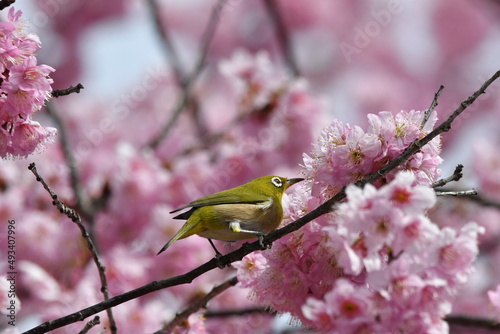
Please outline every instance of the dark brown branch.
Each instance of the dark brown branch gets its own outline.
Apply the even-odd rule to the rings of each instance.
[[[85,88],[84,87],[81,83],[79,83],[75,86],[70,86],[69,88],[60,90],[53,90],[51,93],[52,97],[58,98],[56,97],[68,95],[72,93],[80,93],[80,90]]]
[[[222,265],[226,266],[233,262],[238,261],[251,252],[263,249],[258,240],[252,243],[245,243],[240,248],[217,259],[213,259],[184,274],[163,280],[155,281],[102,302],[55,320],[46,322],[24,333],[28,334],[43,333],[84,319],[107,309],[155,291],[173,286],[190,283],[199,276]],[[426,136],[412,143],[395,159],[376,172],[370,174],[361,181],[356,182],[357,186],[362,187],[367,184],[375,182],[402,164],[438,135],[450,130],[452,122],[486,90],[500,75],[500,70],[489,79],[473,94],[461,103],[459,107],[444,121]],[[291,223],[264,236],[264,243],[269,244],[286,235],[297,230],[309,222],[324,214],[331,212],[337,203],[345,198],[345,186],[341,191],[315,209]]]
[[[84,334],[88,333],[89,330],[93,327],[99,324],[100,324],[100,318],[99,316],[95,316],[91,321],[89,321],[79,333],[80,334]]]
[[[207,303],[212,299],[229,288],[235,285],[238,281],[237,277],[235,276],[216,286],[208,293],[204,296],[192,303],[184,310],[176,315],[174,319],[160,330],[154,333],[155,334],[170,333],[174,332],[175,327],[179,325],[183,322],[192,314],[196,312],[202,308],[206,308]]]
[[[458,181],[463,177],[463,173],[462,172],[464,167],[462,164],[458,164],[455,169],[452,175],[446,178],[442,179],[440,179],[431,184],[432,189],[433,188],[442,187],[447,184],[454,181]]]
[[[14,3],[15,3],[15,0],[0,0],[0,10],[2,10],[8,7]]]
[[[433,99],[429,108],[425,111],[424,116],[424,117],[421,124],[421,128],[423,128],[428,120],[432,112],[438,104],[438,100],[440,95],[444,88],[444,87],[445,86],[441,85],[435,95]]]
[[[168,134],[173,127],[181,113],[185,108],[189,100],[194,82],[195,82],[204,66],[208,50],[218,25],[223,8],[226,0],[218,0],[214,6],[202,39],[202,45],[199,57],[193,70],[189,77],[186,80],[181,95],[174,108],[168,121],[156,137],[149,143],[148,147],[155,149]]]
[[[278,42],[280,45],[286,61],[288,66],[292,72],[295,77],[301,75],[299,71],[293,53],[292,43],[291,45],[289,35],[285,24],[275,0],[263,0],[270,18],[275,28]]]
[[[474,317],[463,315],[450,315],[444,318],[450,325],[452,325],[467,327],[471,327],[485,329],[493,331],[500,331],[500,325],[497,321],[493,319],[489,319]]]
[[[95,263],[98,271],[101,283],[101,291],[106,301],[110,298],[109,294],[107,281],[105,273],[106,268],[102,263],[98,254],[97,250],[79,215],[76,211],[66,206],[63,202],[59,200],[57,195],[56,195],[38,172],[35,163],[31,163],[28,168],[35,176],[37,181],[41,183],[46,190],[50,195],[53,201],[52,204],[63,214],[64,214],[74,222],[78,226]],[[116,325],[111,308],[106,309],[109,320],[111,333],[116,333]]]
[[[205,318],[223,318],[237,316],[242,316],[254,314],[262,314],[272,316],[276,316],[277,312],[267,308],[257,307],[252,308],[243,309],[225,310],[208,310],[205,314]]]

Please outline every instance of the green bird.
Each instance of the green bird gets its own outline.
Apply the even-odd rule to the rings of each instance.
[[[262,237],[276,229],[283,219],[282,197],[286,189],[292,185],[303,180],[302,178],[295,178],[289,179],[277,176],[264,176],[255,179],[243,185],[206,196],[170,212],[173,213],[189,208],[189,210],[172,218],[183,219],[187,220],[181,228],[165,245],[158,253],[162,253],[176,241],[195,234],[208,239],[215,251],[217,256],[221,256],[220,252],[216,249],[211,239],[227,241],[233,241],[256,238],[263,244]]]

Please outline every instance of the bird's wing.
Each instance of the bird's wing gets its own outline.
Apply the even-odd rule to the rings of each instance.
[[[244,196],[237,195],[233,193],[227,193],[223,192],[218,193],[206,196],[174,210],[169,213],[174,213],[182,210],[188,208],[192,208],[192,209],[178,216],[173,217],[179,219],[187,219],[193,213],[194,209],[205,206],[217,205],[226,204],[255,204],[265,202],[269,200],[269,198],[263,195],[262,196],[253,194],[252,198],[242,195]],[[188,214],[185,218],[182,216]]]

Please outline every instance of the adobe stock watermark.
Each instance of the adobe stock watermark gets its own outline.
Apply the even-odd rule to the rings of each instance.
[[[72,2],[71,0],[47,0],[49,1],[39,2],[40,9],[35,12],[31,17],[30,20],[34,26],[39,28],[47,25],[52,18],[59,14],[61,10],[62,6],[66,6]]]
[[[388,0],[386,8],[377,10],[371,10],[370,14],[373,19],[367,22],[363,25],[354,27],[354,35],[352,43],[342,42],[339,45],[341,51],[348,63],[352,62],[352,57],[360,53],[362,49],[366,48],[371,42],[375,38],[380,35],[381,31],[391,23],[393,16],[403,12],[402,0]]]

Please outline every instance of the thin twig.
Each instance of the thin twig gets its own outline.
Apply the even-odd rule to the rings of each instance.
[[[464,167],[462,164],[458,164],[455,169],[452,175],[446,178],[442,179],[440,179],[431,184],[432,189],[433,188],[442,187],[447,184],[454,181],[458,181],[463,177],[463,173],[462,172]]]
[[[92,210],[89,205],[90,203],[83,193],[80,181],[79,172],[76,165],[76,161],[72,150],[70,146],[69,137],[66,131],[66,129],[53,104],[49,102],[46,106],[46,110],[55,123],[58,129],[61,142],[62,149],[66,163],[69,169],[70,179],[70,183],[72,187],[76,201],[75,205],[77,210],[86,220],[91,221],[92,214]]]
[[[158,281],[154,281],[138,288],[127,292],[63,317],[42,324],[24,333],[28,334],[43,333],[79,321],[104,310],[158,290],[178,285],[191,283],[194,279],[207,272],[216,268],[220,265],[228,265],[233,262],[238,261],[251,252],[262,249],[260,240],[252,243],[244,243],[240,248],[217,259],[215,258],[184,274]],[[436,128],[424,137],[412,143],[395,159],[376,172],[370,174],[355,185],[362,187],[369,183],[373,183],[402,164],[438,135],[449,130],[453,121],[485,91],[500,75],[500,70],[489,79],[473,94],[461,103],[459,107],[444,121]],[[346,197],[344,187],[341,191],[315,209],[291,223],[264,236],[264,244],[270,244],[280,238],[300,228],[306,224],[322,215],[330,212],[334,209],[335,205]]]
[[[199,57],[193,70],[189,77],[186,79],[185,84],[180,97],[171,114],[171,117],[156,137],[147,145],[154,150],[168,134],[170,132],[178,118],[188,103],[192,88],[194,83],[203,69],[208,51],[210,45],[216,30],[226,0],[218,0],[214,6],[202,39],[202,45]]]
[[[90,236],[82,222],[79,214],[74,210],[66,206],[63,202],[59,200],[57,195],[56,195],[38,172],[35,163],[31,163],[28,168],[35,176],[37,181],[41,183],[46,190],[50,195],[53,201],[52,204],[62,213],[72,220],[79,228],[88,248],[97,267],[101,283],[101,291],[103,294],[105,300],[110,300],[107,281],[105,273],[106,268],[101,261],[96,248]],[[117,329],[111,308],[106,309],[109,320],[111,333],[116,333]]]
[[[207,303],[212,299],[229,288],[235,285],[238,281],[237,277],[235,276],[216,286],[208,293],[204,296],[192,303],[184,310],[176,315],[174,319],[160,330],[154,333],[155,334],[170,333],[174,332],[175,327],[179,325],[183,322],[192,314],[196,312],[202,308],[206,308]]]
[[[79,333],[80,334],[84,334],[88,333],[89,330],[93,327],[99,324],[100,324],[100,318],[99,316],[95,316],[91,321],[87,322],[87,323],[84,327]]]
[[[432,112],[438,104],[438,100],[440,95],[444,88],[444,87],[445,86],[441,85],[438,90],[435,94],[434,98],[431,103],[430,107],[425,111],[424,116],[424,117],[421,124],[421,128],[423,128],[428,120]]]
[[[56,98],[60,96],[63,96],[68,95],[72,93],[80,93],[80,90],[85,88],[84,87],[81,83],[79,83],[75,86],[70,86],[69,88],[60,90],[54,90],[51,92],[51,96]]]
[[[474,189],[470,189],[472,190],[453,191],[435,191],[437,197],[438,196],[452,196],[457,197],[470,196],[474,196],[478,194],[476,190]]]
[[[290,42],[289,34],[283,19],[276,3],[275,0],[263,0],[271,20],[275,28],[277,36],[277,39],[281,47],[288,66],[291,70],[293,75],[296,77],[300,75],[293,53],[292,45]]]
[[[476,317],[472,317],[464,315],[450,315],[445,317],[445,321],[452,325],[467,327],[471,327],[485,329],[495,331],[500,331],[500,325],[498,321],[493,319],[489,319]]]

